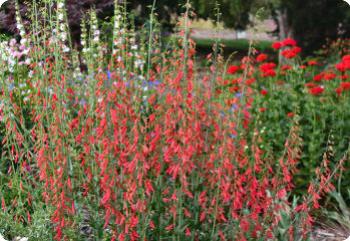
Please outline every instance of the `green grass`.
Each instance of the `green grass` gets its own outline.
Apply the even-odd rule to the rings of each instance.
[[[250,40],[246,39],[223,39],[219,42],[224,46],[224,50],[227,51],[231,52],[233,51],[246,52],[249,50]],[[212,50],[212,48],[216,41],[216,39],[214,38],[198,39],[200,38],[193,38],[196,44],[197,49],[201,50],[201,51],[205,52],[209,51],[210,53]],[[264,40],[258,40],[253,42],[253,47],[258,50],[262,51],[266,51],[268,52],[273,50],[271,46],[272,45],[272,41]],[[163,40],[164,43],[168,43],[172,41],[177,42],[174,40],[178,37],[171,36],[169,37],[164,37]]]
[[[234,40],[227,39],[219,41],[226,47],[223,49],[227,50],[246,51],[249,49],[249,40],[247,39],[232,39]],[[193,39],[196,43],[198,48],[207,49],[211,49],[216,40],[212,38],[207,38],[209,39]],[[273,42],[264,40],[262,41],[255,41],[254,43],[254,47],[259,50],[272,50],[271,43]]]

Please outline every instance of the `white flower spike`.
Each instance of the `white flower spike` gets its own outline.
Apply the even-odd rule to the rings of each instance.
[[[344,1],[350,5],[350,0],[344,0]]]
[[[8,0],[0,0],[0,9],[3,4],[4,3]]]

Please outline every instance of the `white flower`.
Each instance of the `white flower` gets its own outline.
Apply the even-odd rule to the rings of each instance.
[[[16,236],[15,241],[28,241],[28,238],[26,237],[17,237]]]
[[[30,65],[31,63],[31,59],[29,58],[28,57],[25,61],[26,66],[27,65]]]
[[[4,237],[0,234],[0,241],[7,241]],[[1,8],[1,4],[0,6]]]
[[[344,1],[350,5],[350,0],[344,0]],[[350,237],[346,240],[344,241],[350,241]]]
[[[19,23],[17,23],[17,29],[22,30],[23,29],[23,25]]]
[[[27,43],[27,39],[26,38],[22,38],[20,42],[21,45],[25,45]]]
[[[67,34],[64,32],[63,31],[60,35],[62,41],[66,41],[67,39]]]
[[[64,17],[63,13],[59,13],[58,16],[58,20],[63,21]]]
[[[59,2],[57,5],[57,7],[61,9],[64,8],[64,3],[63,2]]]
[[[61,24],[59,29],[62,31],[65,31],[66,30],[66,26],[63,24]]]
[[[63,48],[63,52],[67,53],[68,52],[70,51],[70,48],[66,46]]]

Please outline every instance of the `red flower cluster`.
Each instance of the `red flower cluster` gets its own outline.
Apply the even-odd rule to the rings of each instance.
[[[341,72],[346,72],[344,71],[350,70],[350,55],[345,55],[342,59],[342,61],[340,63],[336,64],[336,69]]]
[[[232,75],[236,73],[238,70],[239,72],[240,67],[235,65],[231,65],[231,67],[230,65],[227,71],[228,74]]]
[[[322,71],[321,73],[314,76],[313,80],[317,82],[319,82],[323,80],[324,74]]]
[[[294,39],[288,38],[280,42],[279,41],[275,42],[272,44],[272,48],[275,48],[273,49],[278,50],[282,48],[282,47],[286,47],[289,46],[293,47],[297,46],[297,42]]]
[[[267,60],[268,56],[265,54],[260,54],[256,57],[256,61],[259,62],[265,62],[263,61]]]
[[[340,86],[336,89],[336,93],[339,95],[345,91],[350,91],[350,82],[344,82],[340,83]]]
[[[275,69],[276,65],[277,64],[271,62],[267,63],[261,64],[259,68],[260,68],[261,73],[262,77],[272,77],[276,76],[276,72]]]
[[[334,79],[338,76],[334,73],[332,72],[327,72],[323,74],[323,79],[329,81]]]
[[[301,51],[301,48],[297,46],[297,42],[294,39],[288,38],[280,42],[275,42],[272,44],[272,48],[273,48],[276,50],[278,50],[285,47],[281,54],[286,58],[289,59],[296,57]]]
[[[309,93],[316,96],[319,95],[321,95],[324,91],[324,87],[322,86],[317,86],[313,87],[309,89]]]
[[[281,54],[286,58],[289,59],[296,57],[301,51],[301,48],[296,46],[295,47],[288,49],[283,50]]]

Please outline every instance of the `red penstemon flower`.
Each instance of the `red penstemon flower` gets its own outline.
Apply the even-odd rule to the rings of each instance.
[[[197,221],[203,228],[216,222],[215,233],[216,238],[238,240],[275,238],[273,232],[280,222],[279,212],[288,204],[288,195],[292,190],[300,150],[294,147],[298,134],[292,130],[285,144],[285,155],[277,162],[261,147],[265,137],[259,135],[260,131],[248,129],[256,124],[252,113],[270,111],[270,105],[256,106],[255,95],[269,96],[272,90],[260,88],[266,84],[256,76],[271,77],[276,75],[276,63],[264,63],[269,57],[263,53],[255,58],[245,57],[238,66],[230,65],[226,74],[238,76],[225,79],[221,75],[211,83],[209,76],[203,78],[199,89],[195,83],[193,55],[195,50],[190,48],[187,64],[184,50],[179,50],[174,58],[166,59],[164,63],[152,63],[148,84],[154,85],[161,73],[161,83],[157,89],[148,89],[149,94],[139,95],[139,90],[135,83],[124,81],[136,78],[120,60],[107,69],[116,71],[105,75],[100,68],[92,78],[94,88],[84,90],[83,96],[92,102],[79,104],[79,89],[66,86],[64,75],[58,81],[53,73],[37,89],[46,89],[48,83],[54,85],[55,93],[48,99],[39,92],[33,100],[37,106],[53,107],[49,113],[33,113],[34,126],[31,136],[35,142],[32,161],[37,165],[37,178],[44,186],[43,195],[47,204],[55,208],[52,218],[57,240],[66,240],[64,229],[71,225],[78,210],[75,205],[95,203],[98,210],[92,210],[103,223],[102,230],[111,229],[111,240],[139,240],[144,234],[141,230],[147,230],[147,235],[166,235],[170,237],[173,231],[183,230],[183,236],[198,238]],[[282,55],[293,59],[301,50],[292,38],[272,44],[275,49],[283,49]],[[310,95],[321,95],[325,89],[314,82],[306,83]],[[320,196],[317,192],[317,186],[309,187],[312,204],[317,209]],[[277,89],[290,88],[288,78],[273,81]],[[9,151],[16,163],[20,163],[21,153],[10,147]],[[235,227],[231,223],[237,223],[239,228],[233,231],[235,237],[227,236],[225,226]],[[14,136],[19,146],[23,145],[25,137],[17,131]],[[350,83],[343,81],[337,88],[341,91],[350,90]],[[308,205],[301,205],[298,211],[310,212]],[[327,70],[318,81],[330,79]],[[319,185],[328,188],[324,176]],[[280,68],[285,72],[293,67],[286,65]],[[216,83],[220,86],[220,91],[212,91]],[[46,60],[51,69],[56,65],[51,61]],[[11,131],[13,125],[6,123],[7,131]],[[23,191],[27,188],[20,182],[19,190]],[[227,94],[223,102],[227,105],[221,105],[222,94]],[[221,89],[228,86],[232,95]],[[289,111],[286,117],[293,118],[295,114]],[[23,165],[23,169],[31,164],[28,159]],[[74,106],[73,111],[67,108],[72,101]],[[2,197],[3,210],[8,208]],[[247,139],[245,132],[254,134]],[[348,57],[344,56],[342,62],[348,62]],[[32,217],[27,213],[28,223]],[[185,75],[184,66],[188,67]],[[117,76],[120,71],[124,76]],[[268,113],[260,115],[264,118]],[[309,216],[306,221],[311,222]]]

